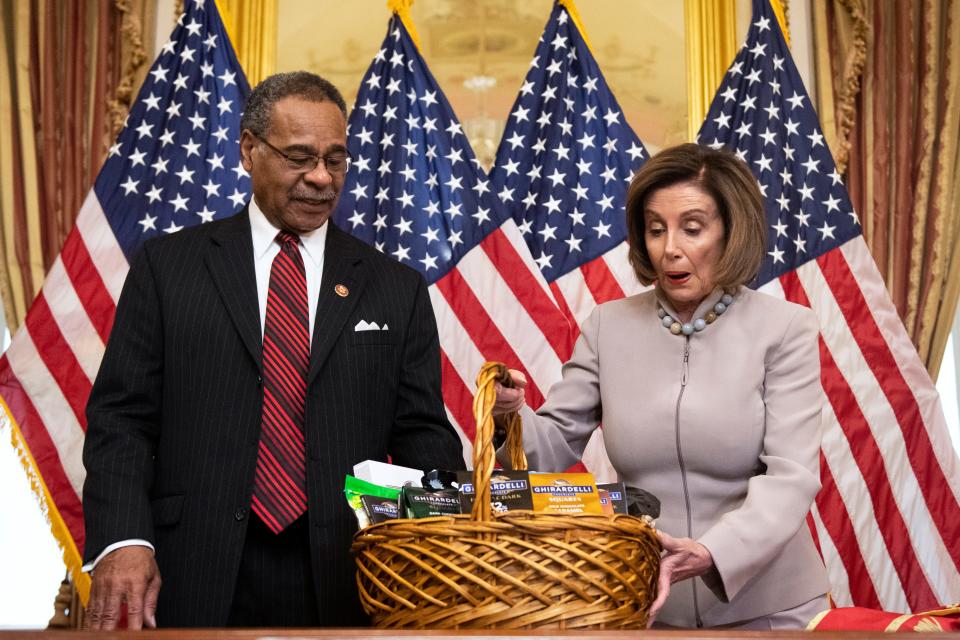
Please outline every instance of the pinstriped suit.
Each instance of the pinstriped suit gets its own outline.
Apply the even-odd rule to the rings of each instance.
[[[249,219],[246,210],[232,218],[200,226],[148,242],[132,264],[118,306],[113,331],[87,407],[88,431],[83,454],[88,476],[83,490],[87,534],[85,558],[91,560],[109,543],[138,537],[154,543],[163,583],[156,615],[161,626],[220,626],[226,623],[246,534],[261,419],[261,338]],[[353,562],[347,550],[356,524],[342,496],[343,477],[357,460],[393,458],[396,463],[421,468],[462,468],[461,444],[447,421],[440,394],[439,348],[435,320],[422,277],[341,231],[330,224],[311,349],[306,412],[307,483],[310,548],[322,625],[366,624],[356,596]],[[389,331],[353,331],[360,320],[389,324]],[[337,283],[349,288],[346,298],[334,294]]]

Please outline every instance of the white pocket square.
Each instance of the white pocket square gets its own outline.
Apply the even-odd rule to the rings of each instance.
[[[366,331],[388,331],[388,325],[384,324],[382,328],[375,322],[367,322],[361,319],[355,326],[355,332]]]

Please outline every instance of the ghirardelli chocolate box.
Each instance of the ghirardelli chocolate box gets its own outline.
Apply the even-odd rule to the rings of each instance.
[[[388,520],[397,518],[399,513],[397,500],[392,499],[366,495],[361,495],[360,499],[367,514],[370,520],[370,524],[376,524]]]
[[[545,513],[575,514],[579,513],[600,514],[604,513],[594,476],[589,473],[531,473],[529,477],[533,500],[534,511]]]
[[[604,513],[612,514],[616,513],[627,514],[628,512],[626,498],[626,492],[624,483],[620,483],[598,484],[597,486]]]
[[[429,491],[419,487],[405,486],[401,491],[401,501],[404,511],[404,518],[423,518],[435,516],[461,514],[459,492],[454,489],[447,489],[435,491]]]
[[[495,470],[491,478],[490,491],[492,510],[498,512],[533,509],[533,505],[528,472],[524,471],[511,471]],[[466,514],[470,513],[476,494],[471,471],[458,471],[458,478],[460,489],[461,512]]]

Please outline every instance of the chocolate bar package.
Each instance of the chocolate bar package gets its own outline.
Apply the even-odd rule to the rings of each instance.
[[[620,482],[618,483],[598,484],[597,486],[601,502],[604,512],[611,515],[617,513],[624,514],[628,513],[626,497],[626,491],[624,483]]]
[[[422,518],[445,515],[455,515],[461,513],[459,493],[456,489],[447,489],[432,491],[410,485],[402,487],[400,500],[403,510],[403,518]]]
[[[377,524],[392,519],[398,518],[399,514],[398,503],[396,499],[367,495],[361,495],[360,500],[371,524]]]
[[[500,512],[532,509],[533,505],[528,472],[524,471],[515,471],[495,470],[491,478],[490,489],[490,496],[493,512]],[[473,483],[471,471],[458,471],[458,479],[460,486],[460,503],[462,513],[467,514],[471,512],[476,492]]]
[[[594,475],[589,473],[532,473],[529,477],[532,494],[534,511],[545,513],[575,514],[584,513],[600,515],[604,513]]]

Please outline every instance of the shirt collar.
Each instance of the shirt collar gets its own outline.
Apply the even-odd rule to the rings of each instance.
[[[255,198],[252,198],[249,204],[249,215],[251,226],[254,256],[257,261],[263,257],[273,244],[279,229],[272,225],[257,204]],[[322,263],[329,224],[325,223],[321,227],[310,232],[299,235],[301,246],[313,264],[319,268]]]

